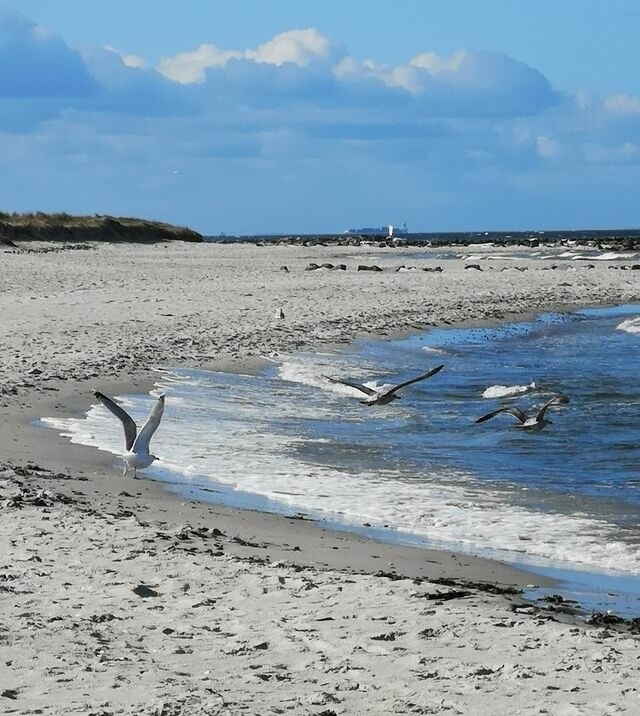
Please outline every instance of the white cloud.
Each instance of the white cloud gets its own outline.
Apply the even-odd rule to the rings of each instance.
[[[324,37],[313,28],[302,30],[293,30],[281,33],[270,40],[262,44],[255,50],[246,50],[244,54],[246,58],[251,59],[256,62],[270,64],[278,66],[288,62],[303,67],[308,66],[313,60],[329,58],[332,50],[332,46],[328,39]]]
[[[422,108],[435,116],[512,116],[532,114],[558,103],[560,97],[553,89],[546,78],[534,69],[501,53],[460,50],[448,58],[440,56],[433,52],[426,52],[416,55],[408,64],[393,67],[378,64],[373,60],[358,62],[350,57],[344,57],[334,69],[334,74],[338,79],[351,84],[376,81],[387,87],[404,90],[422,103]]]
[[[622,115],[640,115],[640,96],[624,94],[616,94],[606,98],[603,104],[605,109],[609,112]]]
[[[0,135],[0,147],[18,172],[32,170],[46,197],[57,193],[60,205],[86,195],[78,210],[104,209],[105,197],[127,210],[153,214],[158,207],[185,214],[189,208],[210,221],[212,191],[201,194],[201,186],[212,182],[224,198],[217,206],[233,227],[249,203],[257,207],[253,229],[267,229],[264,218],[296,211],[288,193],[276,213],[268,204],[285,176],[293,177],[292,186],[307,211],[313,186],[321,198],[311,206],[320,218],[326,205],[344,202],[346,213],[378,202],[380,196],[415,206],[444,185],[454,211],[477,195],[477,219],[501,217],[502,205],[490,217],[487,207],[504,193],[522,204],[509,207],[514,213],[530,211],[530,192],[547,193],[558,212],[577,211],[576,202],[560,200],[561,196],[581,197],[575,186],[600,188],[602,174],[609,175],[611,196],[618,200],[622,179],[636,183],[640,156],[640,136],[634,119],[640,112],[640,97],[631,94],[589,99],[585,94],[560,95],[537,70],[502,53],[460,50],[446,57],[429,51],[407,53],[407,61],[388,66],[377,60],[375,37],[371,43],[372,60],[355,58],[313,29],[286,31],[251,49],[222,49],[210,43],[162,60],[157,68],[146,67],[142,57],[99,47],[78,53],[45,29],[0,11],[0,67],[16,70],[0,74],[0,126],[13,135]],[[11,171],[4,172],[3,195],[16,202],[21,193]],[[380,180],[389,172],[398,178],[398,186]],[[603,172],[598,163],[616,164],[615,171]],[[184,191],[177,200],[174,193],[179,185]]]
[[[125,66],[135,68],[146,68],[147,64],[144,59],[134,54],[128,53],[123,53],[113,47],[109,45],[105,45],[105,49],[112,52],[118,54],[121,58]]]
[[[466,55],[465,51],[461,50],[456,52],[449,58],[442,57],[433,52],[424,52],[414,57],[410,62],[411,66],[427,71],[430,75],[437,75],[444,72],[456,72],[459,68]]]
[[[391,67],[387,65],[381,65],[370,59],[364,61],[360,63],[350,57],[344,57],[333,69],[333,74],[339,80],[354,83],[373,79],[386,87],[403,89],[412,94],[417,95],[423,91],[423,86],[415,69],[408,66]]]
[[[201,83],[205,81],[205,70],[211,68],[223,68],[230,59],[243,57],[243,53],[231,50],[223,50],[211,44],[202,44],[195,51],[180,53],[172,57],[162,58],[157,67],[159,73],[171,80],[184,84]]]
[[[211,44],[202,44],[195,51],[180,53],[172,57],[162,58],[157,67],[158,71],[167,78],[184,84],[201,83],[205,81],[205,70],[210,69],[223,69],[231,59],[246,59],[254,62],[278,66],[289,63],[302,67],[306,67],[315,60],[328,59],[332,54],[333,48],[330,42],[313,28],[303,30],[293,30],[281,33],[256,48],[242,51],[236,50],[223,50]]]

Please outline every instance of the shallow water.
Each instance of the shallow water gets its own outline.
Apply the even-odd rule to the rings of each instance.
[[[387,342],[356,342],[349,351],[283,356],[259,377],[177,369],[159,374],[158,388],[167,394],[166,414],[152,446],[163,458],[145,473],[193,496],[256,509],[306,514],[334,523],[373,530],[382,538],[442,546],[562,573],[571,583],[589,582],[592,598],[581,596],[582,604],[611,603],[597,599],[624,580],[624,599],[612,599],[618,612],[640,615],[640,562],[638,525],[640,516],[640,390],[636,371],[640,355],[640,305],[544,315],[531,322],[507,324],[497,328],[435,330],[403,340]],[[48,419],[47,423],[70,435],[73,441],[118,453],[122,448],[121,427],[104,408],[95,405],[83,419]],[[432,379],[405,388],[401,399],[385,406],[361,406],[354,389],[327,381],[326,375],[358,381],[401,382],[440,363],[446,367]],[[474,419],[502,405],[514,404],[526,409],[540,407],[555,391],[570,395],[571,403],[546,413],[554,423],[538,434],[517,430],[514,416],[505,414],[479,425]],[[125,396],[121,401],[137,420],[144,420],[153,400],[152,396]]]
[[[467,245],[464,252],[452,250],[433,250],[425,249],[398,254],[398,258],[406,261],[420,259],[480,261],[513,261],[527,259],[534,259],[551,261],[585,261],[592,262],[596,261],[619,262],[637,262],[640,258],[640,254],[629,251],[624,252],[606,251],[600,249],[583,247],[568,248],[561,250],[542,247],[536,249],[515,246],[508,249],[500,247],[496,250],[496,245],[490,244]]]

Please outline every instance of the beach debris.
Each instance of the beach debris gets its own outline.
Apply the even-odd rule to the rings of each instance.
[[[533,432],[539,431],[550,425],[552,421],[546,420],[545,415],[546,411],[551,407],[568,404],[570,401],[568,396],[559,394],[554,396],[543,406],[535,416],[530,417],[521,409],[516,406],[505,406],[491,412],[477,419],[475,423],[482,423],[500,414],[505,413],[511,414],[519,420],[520,424],[515,426],[521,429]]]
[[[288,267],[286,265],[282,265],[280,268],[281,271],[288,273],[289,271]]]
[[[464,598],[473,594],[473,592],[469,590],[459,589],[455,589],[447,592],[423,593],[415,595],[418,598],[423,598],[432,601],[448,601],[453,599]]]
[[[397,638],[405,634],[405,632],[395,632],[393,631],[388,633],[383,633],[376,635],[370,637],[371,640],[380,641],[390,641],[388,642],[396,641]]]
[[[442,272],[443,270],[441,266],[436,266],[434,267],[424,267],[421,269],[425,272]]]
[[[157,597],[161,594],[149,586],[142,584],[140,584],[131,590],[138,596],[142,598],[148,598]]]
[[[396,385],[388,387],[383,386],[377,388],[373,388],[366,385],[339,379],[335,379],[325,375],[326,379],[335,384],[341,384],[355,389],[367,396],[359,401],[363,404],[370,405],[380,404],[380,405],[389,403],[401,397],[396,393],[401,389],[407,386],[424,380],[438,373],[444,367],[444,363],[425,373]]]
[[[20,482],[16,480],[12,480],[13,484],[12,494],[0,500],[0,508],[8,508],[21,509],[28,506],[35,507],[51,507],[57,503],[68,504],[73,502],[72,498],[62,493],[55,492],[47,489],[40,489]]]
[[[331,270],[346,270],[346,264],[340,264],[324,263],[320,265],[312,262],[307,265],[305,269],[307,271],[313,271],[322,269]]]
[[[466,588],[493,594],[506,595],[517,595],[522,593],[522,590],[512,586],[504,586],[489,582],[483,582],[463,579],[459,579],[446,577],[440,578],[432,578],[427,581],[446,586]]]
[[[466,264],[464,267],[466,271],[466,269],[474,269],[480,271],[482,271],[483,270],[479,264]]]
[[[586,623],[593,626],[602,627],[614,627],[616,630],[625,631],[636,634],[640,634],[640,617],[636,617],[629,619],[623,618],[608,611],[606,612],[593,612],[590,617],[586,619]]]
[[[124,429],[126,452],[123,458],[125,464],[123,475],[126,475],[132,468],[134,479],[136,475],[136,470],[146,468],[158,458],[149,452],[149,443],[160,423],[164,408],[165,395],[161,395],[157,398],[144,425],[139,433],[135,422],[127,412],[110,398],[98,391],[94,391],[94,396],[113,414],[121,421]]]
[[[368,271],[381,272],[382,270],[383,269],[376,265],[358,265],[357,270],[358,271]]]

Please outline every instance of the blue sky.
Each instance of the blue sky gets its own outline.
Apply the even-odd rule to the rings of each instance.
[[[188,225],[205,233],[332,232],[356,226],[406,222],[413,231],[634,227],[639,225],[640,149],[640,6],[633,0],[215,0],[0,0],[0,209],[136,215]]]

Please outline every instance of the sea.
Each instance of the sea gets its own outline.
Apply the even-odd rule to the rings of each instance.
[[[540,599],[552,593],[575,600],[584,613],[607,610],[624,617],[640,617],[640,304],[542,314],[530,320],[477,328],[437,328],[400,340],[356,341],[344,349],[276,355],[258,376],[169,367],[159,368],[155,393],[167,394],[165,415],[151,446],[160,459],[140,475],[166,483],[166,488],[188,498],[290,515],[300,514],[335,528],[357,531],[374,539],[440,548],[498,559],[558,580],[551,589],[530,589],[529,598]],[[44,417],[42,423],[79,443],[113,453],[115,467],[124,444],[121,425],[98,403],[81,416]],[[505,405],[534,413],[558,392],[571,398],[568,404],[548,409],[550,424],[543,432],[523,432],[514,416],[505,412],[479,425],[475,419]],[[402,382],[441,364],[445,367],[430,379],[405,387],[390,405],[361,405],[361,392],[329,378],[377,387]],[[144,421],[154,400],[154,394],[116,396],[139,423]]]

